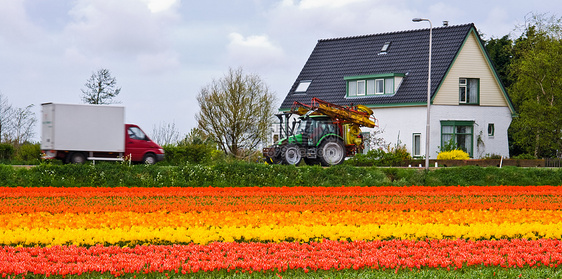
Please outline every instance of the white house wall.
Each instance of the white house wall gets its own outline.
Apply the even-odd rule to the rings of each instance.
[[[432,105],[431,110],[430,126],[431,130],[430,145],[429,155],[430,159],[436,159],[441,143],[441,120],[461,120],[474,121],[473,141],[473,158],[481,158],[489,154],[495,154],[509,157],[507,130],[511,122],[511,113],[508,107],[454,106]],[[377,136],[382,137],[386,143],[394,146],[399,140],[401,145],[405,145],[409,153],[413,155],[413,134],[417,133],[421,134],[421,155],[425,156],[425,149],[426,109],[425,105],[417,107],[399,107],[377,108],[373,109],[378,122],[378,127],[374,129],[378,129],[383,132]],[[495,128],[494,136],[488,136],[487,128],[489,123],[493,123]],[[372,129],[362,128],[364,132],[374,130]],[[483,145],[478,143],[478,139],[479,135]]]
[[[386,144],[390,144],[394,146],[399,140],[401,145],[406,145],[407,150],[412,154],[413,140],[413,134],[417,133],[421,134],[421,140],[422,144],[421,149],[421,155],[425,154],[425,138],[426,116],[426,111],[425,107],[382,107],[373,108],[374,114],[377,120],[378,127],[374,128],[374,129],[362,128],[364,132],[368,131],[379,130],[382,132],[375,136],[383,138]]]
[[[440,121],[445,120],[463,120],[474,121],[474,127],[473,158],[483,158],[488,154],[500,155],[505,157],[509,157],[508,139],[507,131],[512,119],[510,109],[506,107],[463,106],[449,106],[433,105],[431,108],[431,140],[435,139],[434,144],[431,144],[430,154],[430,158],[436,157],[437,146],[441,145],[440,138]],[[488,136],[488,124],[493,122],[495,129],[494,136]],[[478,139],[479,135],[484,145],[478,145]]]

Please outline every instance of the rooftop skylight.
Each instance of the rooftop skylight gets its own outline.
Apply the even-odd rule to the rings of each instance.
[[[301,80],[295,91],[295,93],[302,93],[306,92],[312,81],[310,80]]]
[[[392,42],[385,42],[381,49],[380,53],[386,53],[391,43]]]

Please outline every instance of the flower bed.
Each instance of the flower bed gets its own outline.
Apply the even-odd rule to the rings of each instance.
[[[0,188],[0,275],[22,274],[63,275],[96,272],[108,272],[116,275],[158,272],[190,273],[218,270],[237,272],[263,271],[284,272],[291,270],[406,269],[445,268],[450,269],[491,266],[513,268],[558,267],[562,260],[562,188],[550,186],[528,186],[460,187],[288,187],[184,188],[42,188]]]

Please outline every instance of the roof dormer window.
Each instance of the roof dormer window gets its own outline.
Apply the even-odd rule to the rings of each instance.
[[[392,42],[385,42],[381,49],[380,54],[386,54],[389,47],[391,43]]]
[[[343,77],[347,84],[347,97],[360,97],[380,95],[392,95],[396,93],[405,75],[400,73],[390,73],[386,74],[380,74],[359,76]]]
[[[301,80],[295,91],[295,93],[306,93],[306,92],[312,81],[313,80]]]

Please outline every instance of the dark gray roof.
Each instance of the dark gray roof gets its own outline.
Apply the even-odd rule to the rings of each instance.
[[[429,29],[425,29],[341,38],[319,40],[309,58],[282,104],[280,110],[290,109],[295,100],[307,104],[314,97],[339,105],[359,104],[370,105],[404,104],[415,103],[426,103],[427,97],[427,84],[429,33]],[[431,88],[432,96],[455,58],[470,31],[477,31],[472,23],[463,25],[433,28],[432,51],[432,77]],[[356,98],[346,98],[346,82],[343,77],[379,74],[389,73],[398,73],[407,74],[398,90],[394,95],[386,96],[382,95]],[[306,93],[294,93],[301,80],[313,80]],[[385,42],[391,42],[386,54],[379,54]]]

